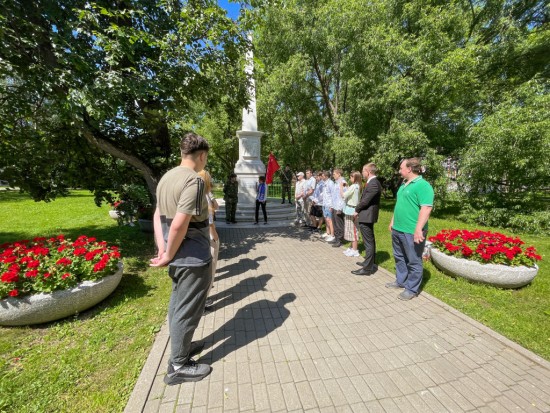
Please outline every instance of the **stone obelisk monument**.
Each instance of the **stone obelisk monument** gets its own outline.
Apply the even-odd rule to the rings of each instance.
[[[253,51],[249,50],[246,56],[246,71],[250,84],[249,94],[250,100],[248,107],[243,109],[242,124],[241,130],[237,131],[237,136],[239,140],[239,159],[236,164],[234,171],[237,176],[239,184],[239,205],[251,205],[255,203],[256,191],[256,186],[258,182],[258,177],[265,174],[266,168],[260,158],[261,152],[261,138],[264,132],[258,131],[258,127],[256,107],[255,88],[253,73]]]

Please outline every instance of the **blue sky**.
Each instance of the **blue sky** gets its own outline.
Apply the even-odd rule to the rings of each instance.
[[[219,0],[218,3],[221,7],[227,10],[229,17],[235,19],[239,16],[240,7],[239,3],[231,2],[227,0]]]

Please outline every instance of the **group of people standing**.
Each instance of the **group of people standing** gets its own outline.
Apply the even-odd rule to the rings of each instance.
[[[382,186],[376,175],[378,169],[374,163],[364,164],[361,172],[354,171],[349,174],[349,184],[344,177],[341,169],[335,168],[332,173],[328,171],[314,172],[310,169],[296,174],[295,200],[296,204],[296,224],[320,233],[323,223],[327,231],[321,236],[335,248],[341,247],[344,242],[350,241],[352,246],[343,252],[348,257],[359,257],[358,241],[360,232],[365,248],[364,261],[356,262],[361,267],[351,273],[358,276],[369,276],[375,273],[376,241],[374,226],[378,220]],[[399,172],[403,181],[397,193],[397,200],[389,228],[391,233],[393,253],[396,265],[396,281],[386,284],[387,288],[403,289],[398,298],[402,300],[410,300],[418,295],[422,280],[422,258],[428,226],[428,220],[433,206],[434,192],[430,184],[422,178],[422,168],[420,158],[408,158],[401,162]]]
[[[157,205],[154,216],[155,239],[158,251],[149,264],[154,267],[167,266],[172,285],[168,314],[171,348],[171,353],[164,382],[169,385],[198,381],[209,375],[212,369],[209,365],[197,363],[191,358],[202,351],[205,343],[192,341],[193,335],[205,310],[215,271],[219,242],[213,219],[216,203],[210,192],[211,178],[205,171],[209,148],[207,141],[196,133],[187,133],[180,142],[181,163],[163,176],[157,185]],[[364,166],[361,172],[352,172],[347,183],[338,168],[332,174],[326,171],[315,173],[310,170],[297,174],[298,180],[295,193],[297,221],[318,231],[325,220],[327,232],[324,238],[338,248],[344,240],[352,241],[352,246],[345,255],[358,256],[358,231],[362,236],[365,246],[365,260],[357,263],[362,267],[352,273],[367,277],[376,271],[375,262],[376,246],[374,226],[377,221],[382,187],[376,176],[376,165],[369,163]],[[389,288],[404,289],[398,297],[403,300],[414,298],[418,293],[422,279],[422,259],[428,219],[433,205],[433,189],[421,176],[421,165],[417,158],[403,160],[399,171],[404,180],[398,192],[394,213],[390,225],[396,268],[396,280],[385,285]],[[266,178],[261,177],[257,185],[256,222],[258,221],[258,208],[267,198]],[[228,219],[234,222],[234,212]],[[361,189],[362,178],[367,182]],[[234,175],[230,180],[236,182]]]

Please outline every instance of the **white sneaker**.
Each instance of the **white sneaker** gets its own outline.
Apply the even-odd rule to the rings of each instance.
[[[344,251],[343,252],[344,255],[346,255],[352,250],[350,246],[349,248],[348,248]]]
[[[335,239],[335,237],[331,235],[330,235],[324,239],[326,240],[324,241],[331,242],[329,241],[334,241]]]
[[[329,237],[329,234],[327,233],[325,233],[320,237],[325,238]]]
[[[359,252],[358,250],[354,250],[352,249],[348,255],[350,257],[356,257],[360,256]]]

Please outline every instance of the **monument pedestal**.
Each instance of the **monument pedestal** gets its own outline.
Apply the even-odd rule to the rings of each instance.
[[[258,182],[258,177],[264,175],[265,177],[266,167],[260,159],[260,151],[261,145],[260,140],[263,132],[257,131],[241,130],[236,132],[239,139],[239,159],[235,166],[234,172],[237,176],[237,180],[239,184],[239,191],[238,196],[240,205],[255,205],[256,189]]]

